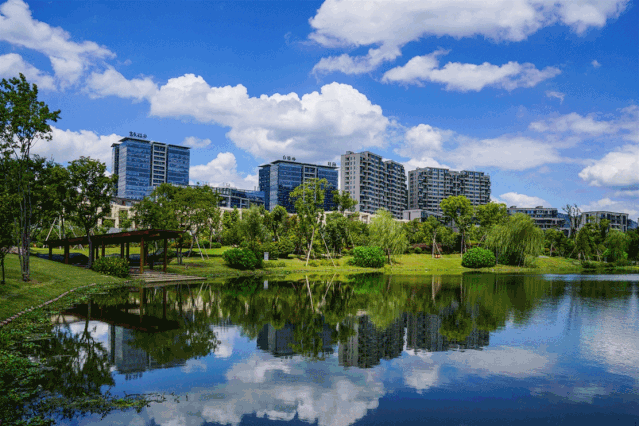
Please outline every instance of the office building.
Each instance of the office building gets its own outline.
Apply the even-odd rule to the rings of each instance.
[[[368,315],[359,315],[359,316],[347,319],[341,326],[349,328],[352,332],[345,342],[340,343],[338,350],[338,360],[339,364],[345,367],[371,368],[380,364],[381,359],[390,360],[399,357],[403,351],[404,341],[404,319],[401,317],[396,319],[384,329],[379,329],[373,324]]]
[[[581,215],[581,219],[578,230],[580,229],[586,224],[590,222],[594,222],[598,223],[601,219],[606,219],[610,221],[610,229],[615,229],[623,232],[627,232],[629,223],[629,218],[627,213],[612,212],[606,211],[592,211],[588,212],[583,212]]]
[[[221,199],[219,205],[221,207],[244,209],[250,207],[251,205],[264,206],[264,191],[246,190],[229,187],[214,187],[214,191],[220,195]]]
[[[397,219],[402,219],[407,206],[406,174],[403,165],[391,160],[383,161],[381,156],[367,151],[359,153],[348,151],[341,158],[341,189],[349,193],[358,203],[354,210],[361,212],[373,214],[380,209],[386,209]]]
[[[536,225],[542,229],[558,229],[563,227],[565,223],[564,218],[559,216],[557,208],[546,208],[539,206],[532,208],[523,208],[515,206],[508,207],[508,214],[512,215],[516,213],[522,213],[527,215],[534,219]]]
[[[264,194],[264,203],[267,210],[272,211],[277,205],[281,205],[290,213],[295,213],[294,203],[290,199],[290,193],[297,187],[303,183],[313,179],[327,179],[328,185],[324,188],[325,192],[324,211],[330,211],[335,210],[336,206],[333,200],[332,190],[333,191],[338,189],[338,171],[335,163],[330,163],[326,166],[306,163],[296,162],[294,158],[286,157],[286,159],[274,161],[271,163],[260,166],[259,175],[259,188]]]
[[[190,148],[147,140],[145,135],[131,133],[131,136],[123,138],[119,142],[112,145],[113,174],[118,175],[118,186],[116,196],[120,198],[139,200],[150,194],[154,188],[163,183],[186,186],[189,182]]]
[[[408,173],[408,210],[419,209],[441,214],[440,201],[447,197],[463,195],[467,197],[473,206],[490,203],[490,176],[483,172],[469,171],[454,171],[443,168],[427,167],[429,168],[419,168]]]

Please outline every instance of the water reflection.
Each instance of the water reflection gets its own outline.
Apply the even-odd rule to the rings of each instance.
[[[623,281],[593,281],[588,278],[562,281],[540,276],[513,276],[471,275],[462,277],[402,278],[376,275],[351,277],[348,281],[310,280],[265,283],[260,279],[234,279],[220,285],[177,286],[172,288],[126,289],[96,297],[90,305],[78,306],[58,316],[55,338],[38,353],[56,373],[53,388],[70,397],[81,392],[176,392],[181,398],[152,405],[141,413],[126,412],[110,414],[103,423],[176,424],[238,424],[252,416],[279,421],[301,420],[322,425],[349,425],[359,420],[366,422],[373,410],[376,420],[396,423],[404,415],[388,407],[389,401],[434,419],[482,422],[469,413],[475,398],[485,402],[479,409],[496,415],[516,408],[522,410],[522,421],[561,414],[579,420],[579,413],[588,413],[590,420],[613,413],[623,420],[639,409],[639,319],[636,276]],[[417,391],[421,399],[399,397]],[[88,417],[86,423],[99,422],[100,418]]]

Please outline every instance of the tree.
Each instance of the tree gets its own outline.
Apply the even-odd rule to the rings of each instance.
[[[467,197],[462,195],[458,196],[450,196],[444,199],[440,203],[440,207],[443,212],[444,218],[449,221],[454,223],[460,231],[462,237],[461,242],[461,253],[464,254],[465,242],[465,237],[471,225],[474,211],[473,207]]]
[[[608,259],[608,261],[614,261],[623,260],[628,257],[628,247],[631,240],[630,236],[621,232],[617,230],[613,230],[608,233],[604,243],[606,248],[605,252]]]
[[[278,204],[271,212],[264,210],[265,223],[269,230],[272,234],[275,241],[279,241],[280,237],[283,233],[285,229],[288,218],[288,213],[284,207]]]
[[[479,229],[478,230],[480,238],[480,243],[484,241],[489,231],[496,225],[504,223],[508,217],[508,210],[506,205],[492,202],[482,205],[475,206],[475,216],[479,225]]]
[[[18,205],[19,209],[17,219],[19,233],[18,238],[20,246],[19,253],[21,272],[23,281],[29,281],[30,277],[29,249],[30,241],[31,218],[33,205],[30,182],[27,169],[33,145],[39,141],[51,141],[51,128],[48,122],[56,122],[59,117],[60,111],[50,111],[48,106],[43,102],[38,100],[38,90],[37,85],[28,83],[23,73],[18,78],[4,79],[0,82],[0,154],[5,158],[11,157],[16,161],[18,166],[12,178],[16,181]]]
[[[568,215],[569,224],[568,222],[569,228],[569,238],[576,238],[576,233],[579,228],[581,224],[582,218],[581,211],[577,205],[577,204],[572,205],[568,204],[561,209]]]
[[[241,219],[238,223],[239,231],[243,239],[247,243],[249,248],[257,255],[260,245],[268,240],[268,232],[264,222],[264,207],[262,206],[252,205],[249,209],[244,211]]]
[[[487,245],[495,250],[499,253],[498,259],[507,259],[510,264],[522,265],[528,258],[534,258],[541,254],[544,246],[544,233],[535,223],[533,219],[527,215],[521,213],[517,213],[509,218],[506,222],[500,225],[496,225],[489,234],[486,241]]]
[[[69,199],[70,205],[74,206],[71,215],[74,221],[85,231],[89,244],[89,256],[88,267],[92,267],[93,259],[93,243],[91,239],[91,233],[97,225],[99,220],[109,215],[111,199],[115,196],[117,181],[116,175],[110,177],[106,176],[106,165],[98,160],[94,160],[89,157],[81,157],[80,159],[74,160],[68,166],[71,187]]]
[[[391,259],[391,255],[403,253],[408,245],[408,239],[401,223],[395,220],[390,212],[386,210],[381,209],[375,212],[376,216],[372,219],[369,230],[370,234],[370,245],[382,248],[387,256],[389,264],[392,264]]]
[[[298,226],[301,234],[307,245],[307,266],[309,260],[313,245],[315,234],[321,222],[324,210],[323,210],[325,195],[325,189],[328,184],[327,179],[310,179],[305,181],[290,193],[290,199],[294,204],[299,221]]]
[[[561,256],[565,256],[569,254],[571,249],[570,246],[572,240],[568,240],[568,239],[563,232],[556,229],[548,229],[544,231],[546,248],[548,249],[549,256],[557,255]]]
[[[358,204],[357,200],[352,198],[349,192],[345,191],[334,190],[332,192],[333,200],[337,207],[339,212],[343,214],[348,210],[352,209]]]
[[[628,249],[628,258],[634,260],[639,260],[639,229],[628,230],[627,234],[629,238]]]

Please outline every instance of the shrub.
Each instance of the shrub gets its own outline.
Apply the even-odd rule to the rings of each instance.
[[[496,265],[496,259],[494,254],[492,251],[479,247],[468,250],[464,255],[462,259],[462,266],[468,268],[474,268],[491,267]]]
[[[385,261],[386,257],[383,251],[380,247],[361,246],[353,248],[353,263],[358,266],[362,267],[379,268],[384,266]]]
[[[286,266],[286,263],[283,261],[277,261],[271,260],[269,261],[264,261],[263,264],[263,268],[281,268]]]
[[[346,248],[341,251],[342,256],[350,256],[352,254],[352,250],[350,249],[346,249]]]
[[[510,251],[504,251],[500,253],[498,259],[498,263],[506,265],[519,266],[523,264],[525,259],[518,253]]]
[[[415,254],[420,254],[422,253],[422,249],[420,247],[416,247],[413,249]]]
[[[256,257],[252,250],[246,249],[236,248],[234,249],[230,249],[224,252],[222,256],[227,265],[232,268],[237,269],[244,270],[248,269],[253,270],[262,266],[261,258]]]
[[[94,260],[93,264],[91,269],[99,273],[119,277],[124,278],[129,276],[129,262],[125,259],[117,257],[101,257]]]
[[[597,263],[590,261],[585,260],[581,262],[581,264],[582,268],[587,269],[596,269],[597,267]]]
[[[284,258],[288,258],[289,254],[293,253],[295,249],[294,243],[290,240],[290,239],[286,238],[285,239],[281,239],[277,244],[278,254],[279,252],[279,257]]]
[[[218,249],[222,247],[222,244],[218,242],[213,242],[210,244],[210,248],[213,249]]]

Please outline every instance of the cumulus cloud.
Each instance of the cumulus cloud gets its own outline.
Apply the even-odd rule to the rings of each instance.
[[[629,0],[596,0],[587,2],[576,2],[572,0],[560,0],[551,2],[540,0],[499,0],[488,2],[481,0],[447,0],[441,1],[415,0],[409,1],[383,0],[363,2],[359,1],[326,0],[309,22],[314,31],[308,37],[326,48],[374,46],[365,56],[353,57],[347,55],[325,58],[316,65],[315,71],[339,71],[347,73],[362,73],[369,72],[383,62],[393,60],[401,54],[401,46],[427,36],[450,36],[456,38],[481,36],[496,41],[522,41],[542,28],[559,23],[568,26],[579,35],[591,28],[602,28],[609,19],[619,16],[627,7]]]
[[[107,135],[99,135],[91,131],[85,130],[76,131],[64,130],[52,126],[52,140],[48,142],[44,141],[38,141],[34,146],[32,152],[48,159],[52,159],[59,163],[65,163],[77,159],[81,156],[90,157],[106,163],[108,168],[111,169],[111,145],[118,142],[122,137],[115,134]]]
[[[63,87],[77,82],[86,70],[99,60],[116,57],[113,53],[105,47],[91,41],[73,42],[69,33],[58,27],[53,27],[43,22],[33,19],[28,5],[20,0],[10,0],[0,6],[0,40],[13,45],[37,51],[47,56],[54,71],[57,82]]]
[[[585,168],[579,173],[579,177],[593,186],[604,186],[619,187],[639,184],[639,145],[626,145],[615,151],[610,152],[593,164]]]
[[[182,143],[184,145],[192,148],[199,149],[205,148],[211,144],[211,140],[207,138],[208,139],[203,139],[192,136],[188,137],[186,137]]]
[[[560,104],[564,104],[563,103],[565,97],[565,94],[561,92],[553,91],[546,91],[545,93],[547,98],[555,98],[560,100]]]
[[[8,78],[17,77],[20,73],[24,74],[29,82],[37,84],[39,89],[44,89],[55,90],[56,88],[54,78],[33,66],[24,60],[20,55],[14,53],[10,53],[5,55],[0,55],[0,78]]]
[[[520,194],[516,192],[509,192],[499,196],[499,199],[496,199],[495,202],[502,203],[506,204],[507,206],[528,207],[544,206],[548,207],[549,203],[543,199],[535,196],[529,196],[524,194]]]
[[[203,123],[211,123],[230,127],[227,137],[239,147],[260,158],[269,159],[281,157],[282,153],[293,156],[303,161],[334,161],[346,150],[357,150],[373,146],[380,147],[384,145],[386,132],[390,122],[383,114],[380,106],[372,104],[367,97],[349,85],[334,83],[323,86],[319,92],[313,92],[300,96],[296,93],[265,95],[251,98],[243,85],[219,87],[212,87],[200,76],[189,74],[171,79],[150,98],[151,115],[161,117],[191,117]]]
[[[533,87],[542,81],[554,77],[562,72],[558,69],[551,66],[539,71],[532,63],[520,64],[512,61],[500,66],[485,62],[479,65],[467,63],[449,62],[440,69],[438,57],[446,54],[450,51],[440,49],[428,55],[414,57],[406,65],[393,68],[384,74],[382,81],[388,83],[392,82],[406,84],[413,84],[420,85],[424,82],[428,82],[444,84],[446,90],[454,90],[463,92],[470,91],[479,91],[486,87],[494,87],[510,91],[520,87]]]
[[[601,65],[597,60],[593,60],[591,63],[594,68],[598,68],[602,66]]]
[[[258,183],[257,174],[253,175],[248,174],[246,175],[240,174],[237,169],[237,162],[233,153],[227,152],[217,154],[217,157],[206,164],[201,165],[191,166],[190,171],[190,181],[195,182],[206,183],[212,186],[221,186],[224,184],[229,184],[234,187],[245,189],[253,189]]]
[[[635,142],[639,142],[639,108],[636,104],[617,110],[617,117],[609,119],[602,119],[599,114],[592,113],[584,116],[574,112],[564,115],[534,122],[529,125],[529,129],[538,132],[562,134],[570,134],[582,137],[594,137],[614,135],[620,135],[623,139]]]
[[[96,98],[110,96],[117,96],[123,98],[129,98],[138,101],[150,98],[158,91],[157,86],[150,77],[127,79],[120,73],[111,67],[100,73],[94,72],[87,78],[86,85],[86,90],[91,98]]]

